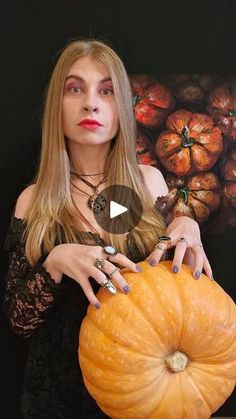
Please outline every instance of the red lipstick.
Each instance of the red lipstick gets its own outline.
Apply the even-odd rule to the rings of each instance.
[[[92,130],[96,129],[101,126],[103,125],[98,121],[93,119],[85,119],[81,121],[80,121],[78,125],[82,126],[84,128]]]

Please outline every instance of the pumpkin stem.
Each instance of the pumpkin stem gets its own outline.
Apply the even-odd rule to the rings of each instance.
[[[142,97],[138,95],[134,95],[133,98],[133,106],[136,106],[142,98]]]
[[[169,354],[165,360],[165,361],[167,368],[173,372],[180,372],[184,370],[185,369],[188,362],[188,358],[186,354],[182,352],[178,351],[176,351],[170,354]]]
[[[188,204],[189,192],[189,188],[186,186],[182,187],[177,193],[177,196],[182,198],[184,202],[184,204]]]
[[[195,139],[189,136],[189,128],[186,126],[184,126],[182,131],[181,134],[181,140],[182,138],[181,144],[184,148],[193,146],[195,143],[196,142]]]

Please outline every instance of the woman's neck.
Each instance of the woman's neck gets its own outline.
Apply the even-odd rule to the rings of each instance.
[[[99,174],[103,174],[105,169],[105,164],[109,148],[110,147],[103,147],[107,145],[105,144],[98,146],[88,146],[80,145],[76,144],[76,146],[69,146],[69,153],[71,165],[71,171],[75,172],[75,173],[84,175]]]

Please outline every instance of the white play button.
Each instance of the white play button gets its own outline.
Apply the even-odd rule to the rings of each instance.
[[[126,207],[121,205],[114,201],[110,201],[110,218],[113,218],[126,212],[129,209]]]

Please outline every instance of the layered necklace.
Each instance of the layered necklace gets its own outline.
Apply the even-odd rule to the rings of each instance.
[[[100,185],[106,181],[106,176],[105,176],[96,184],[95,185],[90,182],[86,179],[83,178],[87,176],[92,176],[101,175],[105,173],[92,174],[88,175],[76,173],[71,171],[70,174],[78,178],[84,183],[88,186],[93,189],[93,193],[91,194],[88,193],[81,189],[71,181],[71,183],[75,188],[89,197],[87,201],[88,206],[93,212],[98,214],[99,213],[103,211],[106,206],[107,202],[105,196],[101,193],[99,193],[98,188]]]

